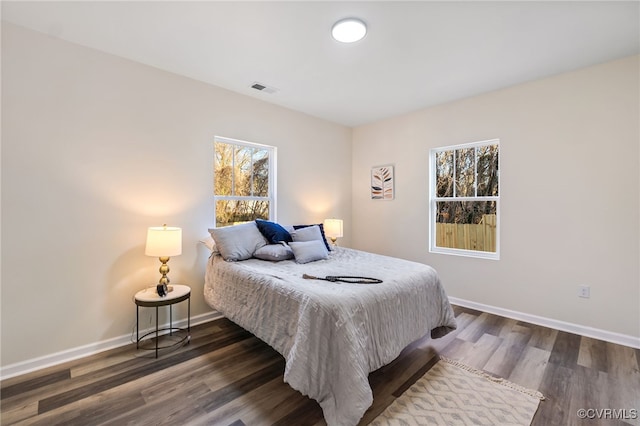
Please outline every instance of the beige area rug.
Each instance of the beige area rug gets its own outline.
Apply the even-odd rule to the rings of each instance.
[[[530,425],[539,404],[544,397],[540,392],[527,389],[502,379],[497,378],[453,360],[441,358],[428,372],[398,398],[370,424],[374,426],[391,425],[449,425],[453,426],[464,425]]]

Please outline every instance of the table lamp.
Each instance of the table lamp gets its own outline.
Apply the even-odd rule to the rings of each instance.
[[[325,234],[329,239],[330,237],[331,243],[335,246],[337,246],[336,239],[343,236],[343,220],[339,219],[325,219],[323,226]]]
[[[165,296],[167,292],[172,290],[168,286],[170,281],[167,275],[170,269],[167,263],[171,256],[181,255],[182,249],[182,232],[181,228],[173,227],[167,227],[166,224],[161,227],[148,227],[145,255],[150,256],[158,257],[162,264],[159,271],[162,275],[157,286],[157,291],[160,296]]]

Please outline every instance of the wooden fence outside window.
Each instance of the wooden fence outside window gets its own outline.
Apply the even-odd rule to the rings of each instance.
[[[439,247],[491,252],[496,253],[496,227],[497,219],[495,214],[484,215],[479,224],[436,223],[436,246]]]

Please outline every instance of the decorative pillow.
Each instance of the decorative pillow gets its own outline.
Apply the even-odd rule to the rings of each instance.
[[[267,240],[271,244],[277,244],[281,242],[291,242],[292,238],[289,232],[283,227],[277,223],[263,220],[257,218],[255,221],[259,230],[262,234]]]
[[[305,228],[300,228],[291,233],[292,239],[295,242],[312,241],[316,240],[323,241],[322,235],[319,227],[315,225],[304,227]]]
[[[208,236],[200,240],[199,241],[205,245],[211,252],[215,252],[217,251],[216,247],[215,242],[211,236],[211,235]]]
[[[324,244],[321,240],[314,240],[308,241],[293,242],[289,243],[294,255],[296,263],[302,264],[324,259],[328,259],[328,252]]]
[[[324,232],[324,228],[322,223],[318,224],[312,225],[295,225],[293,226],[294,230],[296,230],[314,226],[318,226],[322,237],[322,241],[323,241],[328,251],[332,250],[330,245],[328,243]]]
[[[208,229],[215,242],[216,247],[222,256],[226,261],[234,261],[245,260],[251,258],[256,250],[268,244],[267,241],[259,231],[255,222],[251,222],[242,224],[220,228]]]
[[[293,252],[291,248],[284,244],[271,244],[263,246],[255,251],[253,256],[259,259],[273,261],[279,261],[286,260],[294,258]]]

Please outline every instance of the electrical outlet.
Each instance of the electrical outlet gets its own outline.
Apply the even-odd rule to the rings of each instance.
[[[582,285],[578,287],[578,296],[584,298],[590,298],[590,288],[591,287]]]

